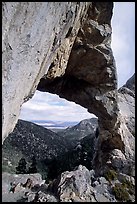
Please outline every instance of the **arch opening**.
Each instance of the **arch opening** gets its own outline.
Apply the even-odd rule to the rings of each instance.
[[[6,170],[16,174],[17,160],[20,161],[20,159],[25,158],[27,165],[31,163],[31,158],[35,157],[37,164],[37,172],[41,174],[44,179],[48,180],[56,178],[61,173],[65,171],[69,171],[73,170],[76,166],[80,164],[86,166],[90,171],[92,168],[91,162],[93,158],[95,147],[95,143],[98,136],[98,118],[93,114],[88,113],[86,109],[72,102],[59,98],[59,96],[45,92],[36,91],[33,97],[28,101],[23,104],[18,121],[13,132],[5,139],[3,146],[3,158],[7,159],[5,162],[3,159],[3,169],[6,165]],[[8,155],[6,147],[7,145],[11,146],[11,153],[12,154]],[[6,164],[6,161],[10,161],[12,168]],[[16,162],[12,157],[13,153],[16,154]]]
[[[97,118],[94,114],[89,113],[86,109],[77,104],[73,103],[75,102],[70,102],[65,99],[60,98],[58,95],[49,93],[47,92],[43,92],[36,90],[36,91],[33,97],[28,101],[23,104],[21,110],[19,118],[20,119],[32,122],[50,129],[58,128],[62,128],[62,129],[76,125],[84,119]]]

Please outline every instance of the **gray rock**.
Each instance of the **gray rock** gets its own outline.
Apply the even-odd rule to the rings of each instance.
[[[118,172],[119,172],[132,176],[136,175],[135,174],[135,161],[128,158],[128,160],[125,156],[120,150],[116,149],[114,149],[111,153],[111,163],[114,168],[117,168]]]
[[[131,185],[127,186],[127,191],[132,193],[129,195],[132,202],[136,201],[135,200],[135,191],[134,193],[135,182],[134,178],[127,175],[121,173],[117,175],[117,179],[107,183],[104,177],[95,177],[97,185],[91,184],[90,177],[90,171],[85,167],[79,164],[78,168],[73,171],[67,171],[62,173],[58,178],[54,180],[49,184],[50,188],[43,183],[46,181],[41,180],[38,174],[30,175],[32,180],[33,178],[36,187],[37,185],[37,189],[20,187],[21,176],[22,176],[22,181],[27,175],[19,175],[19,177],[15,175],[3,174],[3,178],[2,189],[2,202],[118,202],[113,193],[112,189],[117,183],[122,184],[125,179],[131,182],[133,186],[131,190]],[[13,179],[17,178],[16,183],[18,180],[18,189],[14,193],[10,192],[6,185]]]
[[[94,177],[95,176],[95,172],[93,168],[92,170],[90,170],[91,177]]]
[[[114,196],[111,192],[112,191],[110,185],[110,183],[108,182],[100,184],[99,184],[94,187],[94,192],[96,200],[99,202],[105,202],[106,199],[106,202],[114,202],[112,201],[116,202],[116,200]],[[100,180],[100,178],[97,179]],[[102,201],[101,200],[102,198]]]
[[[11,199],[19,199],[23,196],[26,191],[29,191],[29,189],[24,188],[20,186],[21,182],[23,185],[27,180],[29,178],[33,181],[33,185],[38,184],[36,183],[40,183],[42,182],[42,178],[40,174],[36,173],[37,174],[23,174],[25,175],[19,174],[18,175],[16,174],[5,173],[7,172],[3,173],[2,174],[2,194],[3,200],[7,200],[9,195],[9,199],[11,196]],[[14,183],[17,184],[17,188],[15,188],[15,193],[11,193],[9,191],[11,187],[10,183]],[[13,196],[11,195],[13,194]]]
[[[92,182],[92,185],[95,180],[95,172],[92,168],[92,170],[90,170],[91,180],[91,184]]]
[[[135,74],[133,74],[133,76],[129,79],[128,79],[126,83],[123,87],[127,87],[129,89],[134,93],[135,93]]]
[[[5,202],[34,202],[34,200],[40,202],[57,202],[57,200],[54,196],[54,195],[47,193],[47,185],[43,184],[46,181],[42,180],[42,179],[40,174],[23,174],[19,175],[6,173],[3,173],[2,176],[2,201]],[[25,183],[28,178],[31,178],[33,182],[33,184],[32,188],[26,188],[21,186],[21,183]],[[10,192],[9,191],[11,182],[15,182],[17,185],[14,193]],[[37,189],[36,187],[37,185]]]
[[[38,202],[59,202],[57,200],[54,196],[47,193],[44,193],[40,191],[38,193],[39,199],[38,197]]]
[[[26,201],[31,202],[35,199],[35,193],[29,193],[27,197],[28,200]]]
[[[118,177],[119,181],[122,182],[126,179],[128,181],[130,181],[134,186],[135,184],[135,178],[126,174],[120,173],[119,172]]]
[[[118,103],[120,111],[121,114],[123,118],[122,119],[125,124],[126,127],[123,127],[123,131],[127,132],[123,135],[123,141],[125,145],[125,154],[126,158],[132,159],[134,162],[135,158],[134,159],[135,155],[135,73],[126,83],[125,85],[121,87],[118,91]]]
[[[110,200],[106,197],[103,195],[99,193],[95,193],[95,197],[98,203],[99,202],[110,202]]]
[[[109,183],[106,179],[105,177],[99,177],[99,179],[98,179],[100,184],[108,184]]]
[[[75,38],[80,27],[87,10],[90,3],[86,2],[74,3],[76,2],[67,2],[63,3],[59,2],[21,2],[3,2],[2,7],[3,7],[2,24],[2,35],[3,43],[2,47],[3,53],[2,57],[3,61],[2,71],[3,75],[2,81],[3,91],[3,102],[2,106],[3,120],[3,139],[12,131],[18,119],[19,115],[20,107],[22,103],[32,97],[42,76],[47,73],[49,67],[56,55],[59,48],[62,50],[58,54],[59,60],[62,66],[56,71],[56,76],[63,75]],[[68,35],[71,29],[71,36]]]
[[[93,192],[91,186],[91,181],[90,174],[89,170],[85,167],[81,165],[79,165],[77,169],[74,171],[67,172],[69,171],[67,171],[62,173],[61,176],[61,177],[58,182],[56,181],[59,184],[55,187],[57,188],[57,193],[62,203],[63,202],[70,201],[74,200],[86,202],[91,201],[93,198]]]
[[[93,182],[92,185],[94,187],[99,185],[99,182],[97,180]]]
[[[40,174],[39,173],[31,174],[12,174],[4,172],[3,174],[2,172],[2,185],[4,186],[3,191],[4,189],[5,193],[9,191],[8,190],[7,186],[11,187],[10,186],[11,181],[12,183],[15,182],[16,184],[21,183],[25,183],[28,178],[31,178],[29,179],[33,180],[33,185],[37,184],[38,183],[42,182],[42,178]]]

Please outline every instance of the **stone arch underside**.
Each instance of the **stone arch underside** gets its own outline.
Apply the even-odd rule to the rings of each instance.
[[[76,103],[88,109],[89,113],[93,113],[98,116],[99,122],[100,134],[97,146],[98,150],[100,149],[100,155],[104,155],[114,149],[120,149],[124,154],[124,144],[121,137],[121,132],[119,132],[120,124],[118,119],[119,111],[117,101],[117,76],[115,62],[111,48],[111,21],[113,6],[113,2],[5,2],[3,5],[3,37],[3,50],[2,85],[2,109],[3,119],[2,123],[3,127],[3,140],[13,129],[17,121],[22,103],[28,100],[32,97],[36,89],[58,94],[59,96]]]
[[[89,112],[94,114],[98,117],[100,130],[99,146],[97,148],[101,150],[104,155],[114,149],[121,149],[124,153],[124,145],[120,135],[117,130],[119,127],[118,119],[118,115],[119,111],[117,101],[117,76],[115,62],[111,48],[110,44],[111,42],[111,28],[110,21],[112,13],[112,4],[107,3],[105,4],[93,4],[89,8],[87,12],[87,16],[82,26],[79,30],[71,50],[67,65],[63,67],[61,63],[65,57],[66,53],[65,46],[62,50],[62,47],[57,50],[56,55],[47,72],[41,79],[38,85],[37,89],[40,91],[47,91],[51,93],[57,94],[61,97],[74,102],[88,109]],[[66,37],[71,37],[71,32],[70,34]],[[104,18],[100,18],[102,14]],[[105,8],[102,11],[102,6]],[[96,8],[98,11],[95,12]],[[93,16],[92,11],[94,14]]]

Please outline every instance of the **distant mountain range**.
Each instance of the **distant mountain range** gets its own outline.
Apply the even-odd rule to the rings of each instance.
[[[43,120],[31,120],[31,122],[44,127],[47,128],[54,129],[55,128],[59,128],[60,130],[60,128],[64,129],[70,127],[71,127],[79,123],[78,121],[71,121],[73,122],[69,121],[70,122],[66,121],[57,121]]]
[[[86,136],[90,134],[94,134],[96,130],[96,129],[98,126],[98,119],[96,118],[92,118],[90,119],[86,119],[81,121],[76,125],[72,127],[69,127],[65,129],[60,132],[59,131],[59,135],[60,135],[64,138],[66,138],[70,140],[71,141],[73,141],[74,139],[75,142],[80,140]]]

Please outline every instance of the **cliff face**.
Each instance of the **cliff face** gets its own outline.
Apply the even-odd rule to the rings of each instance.
[[[99,121],[104,121],[102,125],[110,129],[116,124],[118,108],[117,107],[116,90],[117,85],[116,70],[114,60],[110,46],[111,36],[111,27],[110,23],[112,15],[113,2],[99,3],[73,2],[61,3],[18,3],[3,3],[3,85],[3,104],[2,108],[3,114],[3,138],[7,136],[13,129],[17,121],[21,105],[33,95],[38,85],[39,90],[56,93],[60,96],[73,101],[87,108],[90,112],[94,113],[99,117]]]
[[[47,73],[50,65],[55,57],[57,49],[60,47],[60,62],[62,66],[66,66],[72,46],[77,35],[77,33],[87,12],[89,4],[88,2],[40,2],[3,2],[2,5],[2,65],[2,108],[3,122],[2,128],[3,140],[13,129],[18,119],[20,108],[23,102],[28,100],[33,95],[42,76]],[[72,30],[73,35],[69,38],[67,37],[70,31]],[[65,49],[65,57],[63,54]]]
[[[3,51],[2,84],[3,88],[2,101],[2,126],[3,140],[13,129],[17,121],[22,103],[32,97],[36,89],[43,91],[47,91],[58,94],[59,96],[75,102],[88,109],[88,111],[97,115],[99,124],[99,136],[96,148],[99,150],[95,158],[96,163],[107,162],[108,157],[105,156],[116,148],[128,157],[129,155],[133,155],[130,148],[126,148],[125,138],[127,133],[131,134],[121,116],[120,109],[118,102],[117,77],[115,63],[110,44],[111,42],[111,22],[113,3],[111,2],[21,2],[5,2],[2,7],[3,11],[2,27],[3,31],[2,36],[3,40],[2,53]]]
[[[125,146],[125,152],[127,152],[127,154],[126,156],[133,160],[134,160],[135,156],[135,73],[126,83],[126,84],[121,87],[118,91],[118,103],[120,111],[121,119],[121,123],[123,127],[120,129],[124,129],[122,130],[125,131],[123,135],[123,138]]]

